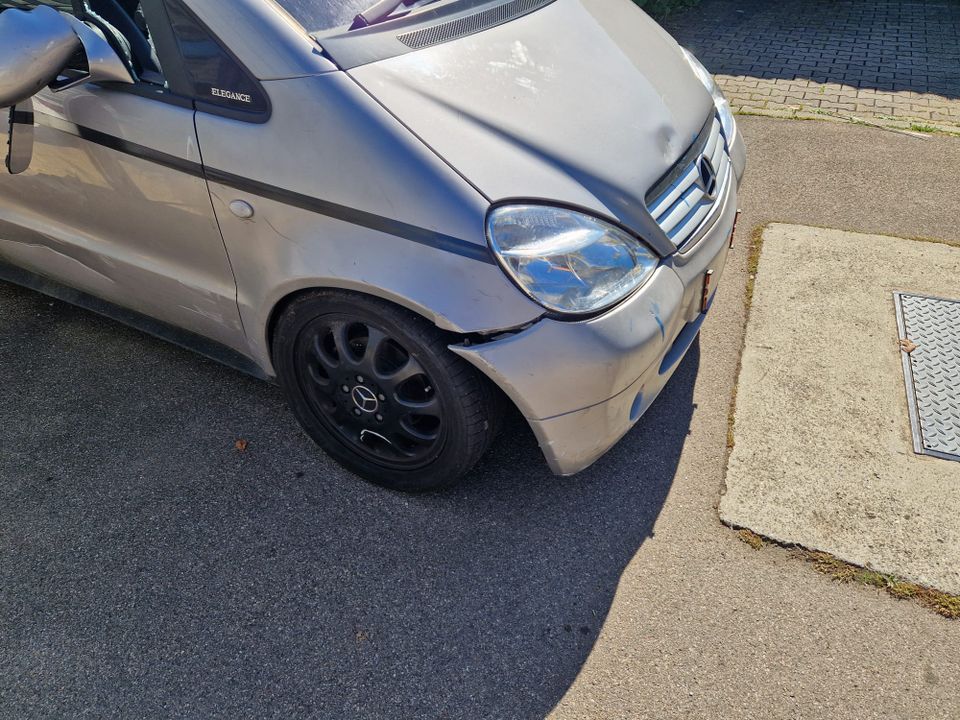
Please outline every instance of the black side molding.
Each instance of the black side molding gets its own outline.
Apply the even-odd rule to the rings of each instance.
[[[488,247],[425,228],[358,209],[338,204],[212,168],[109,135],[93,129],[81,126],[41,113],[35,113],[36,124],[66,133],[107,148],[241,191],[400,238],[490,265],[496,265]]]
[[[273,382],[273,378],[267,375],[260,366],[251,359],[226,346],[204,337],[88,294],[39,275],[0,261],[0,280],[29,289],[106,317],[213,360],[233,369],[262,380]]]

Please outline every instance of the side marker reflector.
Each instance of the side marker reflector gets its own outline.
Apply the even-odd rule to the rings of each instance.
[[[742,210],[739,208],[736,212],[733,227],[732,227],[729,239],[729,248],[734,248],[735,236],[737,226]]]
[[[704,313],[708,310],[711,293],[711,289],[714,273],[712,269],[706,271],[704,278],[701,302],[701,312]]]

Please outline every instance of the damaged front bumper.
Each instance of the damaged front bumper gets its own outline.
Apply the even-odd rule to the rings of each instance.
[[[602,315],[582,322],[545,319],[520,332],[475,346],[452,346],[452,350],[481,370],[509,396],[527,419],[554,474],[571,476],[592,464],[621,439],[653,403],[696,338],[714,296],[725,263],[737,213],[737,181],[729,182],[722,204],[704,233],[689,249],[666,258],[650,280],[630,298]],[[711,273],[706,293],[705,277]]]

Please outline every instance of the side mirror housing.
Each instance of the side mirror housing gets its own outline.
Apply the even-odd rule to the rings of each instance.
[[[11,9],[0,13],[0,107],[11,107],[31,97],[56,80],[71,58],[81,47],[80,39],[64,16],[49,6],[42,5],[30,11]]]
[[[32,10],[8,9],[0,12],[0,109],[9,107],[5,167],[10,174],[18,174],[27,170],[32,159],[34,130],[32,97],[47,86],[57,92],[88,82],[110,82],[131,84],[135,81],[130,71],[99,30],[91,27],[70,15],[60,13],[49,6],[41,5]],[[86,58],[87,71],[67,69],[69,62],[82,49]]]
[[[33,96],[48,85],[56,92],[87,82],[116,82],[130,84],[135,82],[126,64],[121,60],[100,31],[67,14],[63,14],[46,5],[41,5],[29,11],[10,9],[0,12],[0,108],[11,107]],[[87,60],[87,72],[70,70],[66,77],[61,78],[70,60],[82,48]]]
[[[108,82],[128,84],[134,84],[135,80],[127,66],[107,41],[99,29],[94,28],[69,15],[60,15],[69,23],[83,48],[87,64],[87,72],[72,73],[73,76],[58,80],[49,86],[56,92],[88,82]]]

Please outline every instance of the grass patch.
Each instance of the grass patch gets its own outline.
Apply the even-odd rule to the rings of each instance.
[[[730,409],[728,413],[727,434],[727,450],[732,451],[735,445],[735,411],[738,394],[738,384],[735,384],[731,397]],[[739,379],[739,368],[737,375]]]
[[[854,234],[865,235],[873,235],[900,240],[906,240],[936,244],[945,245],[952,247],[956,247],[960,246],[960,241],[928,237],[924,236],[896,235],[891,233],[874,230],[861,230],[842,227],[819,225],[804,223],[802,226],[827,231],[837,231]],[[764,231],[769,225],[776,224],[795,224],[784,221],[772,221],[763,227]]]
[[[763,242],[763,234],[767,226],[767,224],[756,226],[751,232],[749,242],[749,250],[747,264],[747,282],[745,292],[745,326],[748,322],[751,309]],[[735,419],[739,382],[736,382],[733,389],[728,413],[727,434],[727,446],[728,452],[733,450],[735,443]],[[738,363],[736,374],[738,379],[741,371],[743,348],[741,346],[741,359]],[[746,333],[744,333],[744,345],[746,341]]]
[[[755,550],[760,550],[769,545],[776,545],[789,550],[791,556],[809,564],[818,572],[837,582],[845,584],[856,584],[885,592],[893,599],[913,601],[949,620],[960,620],[960,596],[954,595],[918,584],[887,573],[883,573],[869,568],[863,568],[846,562],[826,552],[809,550],[796,546],[786,546],[763,537],[746,528],[737,530],[737,538]]]
[[[773,106],[766,108],[747,106],[735,107],[734,114],[738,116],[759,117],[799,121],[829,120],[905,134],[917,133],[925,135],[944,135],[950,137],[960,137],[960,130],[953,128],[960,128],[960,123],[940,121],[936,126],[925,123],[915,123],[911,125],[910,121],[906,118],[880,114],[870,114],[865,118],[830,110],[800,105]]]
[[[753,299],[763,242],[763,234],[766,229],[766,224],[755,228],[751,231],[747,270],[748,275],[745,300],[747,312],[749,314]]]
[[[792,105],[790,106],[776,107],[766,110],[758,108],[744,107],[737,108],[734,113],[736,116],[770,118],[780,120],[786,120],[798,122],[822,122],[826,118],[831,117],[821,113],[816,115],[813,109],[800,105]],[[831,118],[831,120],[838,120],[838,118]]]
[[[899,600],[912,600],[948,619],[956,620],[960,618],[960,597],[930,588],[867,568],[861,568],[845,562],[825,552],[794,548],[792,552],[794,556],[810,564],[819,572],[838,582],[845,583],[854,583],[878,589]]]
[[[755,550],[760,550],[764,548],[766,544],[762,537],[748,529],[744,528],[738,531],[738,538],[743,542]]]

